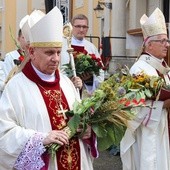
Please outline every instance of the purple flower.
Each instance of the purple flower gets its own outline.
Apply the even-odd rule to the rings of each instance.
[[[118,91],[118,96],[121,96],[126,94],[126,91],[124,87],[119,87],[117,93]]]

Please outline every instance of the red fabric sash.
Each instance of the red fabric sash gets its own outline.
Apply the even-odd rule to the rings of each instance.
[[[80,46],[72,45],[71,46],[74,50],[74,51],[78,52],[82,52],[83,54],[84,50],[84,46]]]
[[[72,45],[70,46],[74,49],[75,55],[79,53],[82,53],[87,54],[89,53],[85,50],[84,46],[80,46]]]

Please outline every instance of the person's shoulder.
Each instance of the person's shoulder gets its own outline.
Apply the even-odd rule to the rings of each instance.
[[[11,59],[18,59],[18,58],[20,55],[17,50],[12,50],[14,51],[11,51],[5,54],[5,56],[4,61],[10,58]]]
[[[68,76],[63,73],[65,72],[60,71],[59,75],[60,73],[60,80],[69,82],[72,81],[68,78],[70,77],[66,77]]]
[[[93,43],[86,39],[84,41],[85,43],[90,45],[95,46]]]
[[[4,61],[2,60],[0,60],[0,68],[2,68],[2,66],[4,63]]]
[[[13,50],[13,51],[8,52],[4,55],[10,55],[15,54],[19,54],[17,50]]]
[[[84,44],[85,44],[85,48],[88,52],[89,53],[94,54],[98,57],[100,57],[100,55],[97,48],[93,43],[88,40],[85,39]]]
[[[25,81],[24,80],[23,76],[24,77],[25,77],[23,73],[24,72],[20,72],[16,74],[10,78],[7,84],[11,84],[10,87],[11,85],[15,87],[15,85],[19,84],[23,84],[21,82]]]
[[[139,73],[148,69],[148,63],[144,62],[146,61],[141,60],[138,60],[131,66],[130,70],[130,74],[139,74]]]
[[[138,74],[142,72],[148,73],[148,71],[149,73],[151,69],[152,71],[152,66],[150,65],[146,62],[142,60],[138,60],[131,66],[130,70],[130,74]]]
[[[132,67],[139,66],[145,64],[146,64],[146,62],[142,60],[139,60],[135,61],[133,65],[132,66]]]
[[[72,90],[70,89],[75,89],[75,87],[73,83],[70,79],[70,78],[66,76],[66,75],[61,72],[59,73],[60,75],[60,83],[61,87],[68,90],[68,89]]]
[[[11,78],[4,86],[3,92],[4,94],[9,96],[11,98],[13,95],[13,98],[17,98],[15,97],[19,98],[23,96],[25,96],[24,93],[28,93],[28,89],[30,89],[30,83],[27,83],[31,81],[22,73],[22,72],[20,72],[18,73],[12,77]]]

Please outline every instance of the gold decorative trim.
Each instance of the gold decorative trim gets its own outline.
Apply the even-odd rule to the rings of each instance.
[[[30,46],[33,47],[60,47],[58,48],[62,47],[62,42],[34,42],[30,43]]]

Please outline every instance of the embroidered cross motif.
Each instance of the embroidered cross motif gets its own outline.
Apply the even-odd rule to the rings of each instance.
[[[65,113],[69,110],[65,109],[67,110],[64,110],[62,104],[59,104],[60,110],[58,110],[58,114],[63,114],[64,119],[68,119],[67,118]]]

